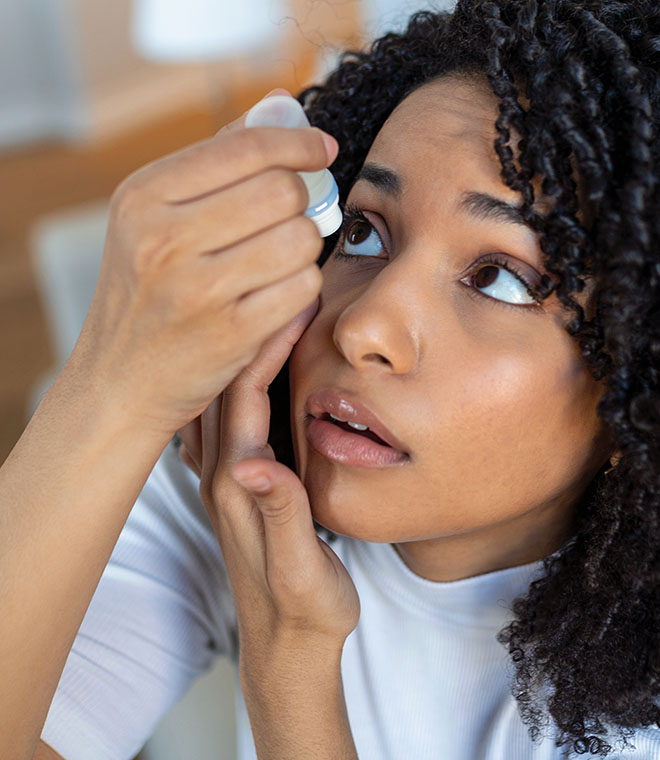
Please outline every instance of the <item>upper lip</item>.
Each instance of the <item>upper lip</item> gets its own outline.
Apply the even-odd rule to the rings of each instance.
[[[305,412],[316,418],[328,413],[348,422],[353,422],[365,425],[385,442],[392,447],[406,453],[404,446],[394,434],[381,420],[374,411],[354,394],[340,389],[325,388],[311,394],[305,404]]]

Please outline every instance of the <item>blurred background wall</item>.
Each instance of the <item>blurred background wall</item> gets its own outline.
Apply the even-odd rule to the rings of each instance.
[[[0,427],[0,463],[6,459],[42,395],[74,346],[93,293],[103,250],[110,195],[123,178],[147,162],[208,137],[275,87],[284,87],[295,93],[322,78],[334,65],[341,50],[362,48],[382,32],[403,27],[412,9],[451,6],[448,0],[245,0],[0,0]],[[235,757],[233,726],[234,677],[228,663],[220,662],[215,670],[200,680],[164,720],[140,760],[208,759],[231,760]]]

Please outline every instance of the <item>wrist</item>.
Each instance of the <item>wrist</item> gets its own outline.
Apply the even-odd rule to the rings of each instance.
[[[267,645],[252,647],[240,643],[239,671],[241,682],[248,686],[256,684],[272,683],[275,688],[282,677],[289,678],[294,674],[305,681],[326,681],[341,676],[341,660],[343,644],[308,638],[304,639],[289,637],[269,641]]]
[[[275,650],[267,665],[255,668],[250,665],[249,652],[242,652],[239,667],[240,682],[249,716],[258,757],[262,760],[280,760],[285,757],[293,760],[314,757],[318,760],[357,760],[346,705],[341,674],[341,650],[334,652],[322,646],[319,651],[300,649]]]
[[[116,437],[137,442],[161,452],[176,432],[176,428],[150,418],[149,411],[145,404],[143,383],[127,377],[120,380],[116,376],[116,368],[111,372],[106,370],[100,360],[95,360],[79,355],[75,349],[44,398],[45,405],[65,411],[76,425],[83,436],[97,437],[102,432],[108,441]]]
[[[263,683],[264,679],[272,679],[276,681],[279,675],[297,672],[311,678],[329,677],[339,674],[344,641],[305,631],[286,629],[273,626],[267,639],[252,640],[241,638],[240,643],[239,673],[244,674],[245,679],[251,679]]]

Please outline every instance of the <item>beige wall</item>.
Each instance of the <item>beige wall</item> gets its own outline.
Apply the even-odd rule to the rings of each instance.
[[[74,21],[79,39],[80,53],[86,64],[85,75],[87,81],[92,88],[107,88],[129,77],[133,71],[148,64],[141,60],[131,46],[128,31],[129,30],[132,4],[131,0],[112,0],[105,2],[98,0],[68,0],[71,17]]]
[[[228,91],[251,81],[270,87],[281,85],[295,90],[304,87],[334,64],[336,51],[361,44],[362,9],[360,0],[290,0],[290,16],[280,22],[281,39],[278,49],[266,52],[260,59],[210,64],[160,64],[143,61],[132,47],[130,35],[131,0],[32,0],[29,5],[22,0],[12,0],[0,6],[0,150],[59,136],[81,146],[110,138],[168,116],[180,109],[199,108],[206,111],[215,107]],[[217,0],[221,3],[241,0]]]
[[[133,50],[130,37],[131,0],[67,0],[77,37],[87,93],[87,140],[98,140],[167,115],[174,110],[198,106],[203,109],[212,108],[212,101],[224,98],[223,85],[249,78],[263,78],[276,83],[280,79],[290,87],[302,59],[317,58],[317,72],[322,72],[335,50],[355,46],[359,38],[360,0],[341,0],[320,3],[316,0],[290,0],[292,16],[281,23],[281,39],[276,49],[265,52],[261,60],[243,61],[235,60],[218,63],[162,64],[145,61]],[[296,83],[301,88],[310,82],[301,80]]]

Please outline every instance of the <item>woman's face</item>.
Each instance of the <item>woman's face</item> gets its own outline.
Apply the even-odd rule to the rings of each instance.
[[[329,258],[324,267],[320,310],[295,348],[290,363],[293,438],[299,475],[307,488],[315,520],[332,531],[368,541],[393,543],[412,571],[432,580],[447,581],[535,561],[557,549],[572,531],[575,502],[611,452],[595,408],[603,390],[589,375],[575,343],[563,329],[568,317],[555,295],[538,305],[523,282],[534,287],[544,273],[537,236],[514,217],[522,198],[501,182],[499,161],[493,147],[498,101],[481,82],[451,76],[425,85],[408,96],[395,110],[377,136],[347,202],[362,208],[367,221],[348,221],[343,249],[358,258]],[[329,410],[346,419],[369,422],[359,404],[366,406],[396,438],[404,454],[383,446],[369,453],[370,441],[323,419]]]

